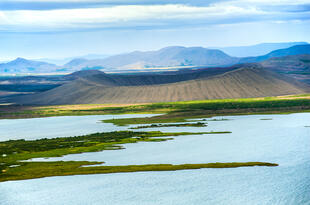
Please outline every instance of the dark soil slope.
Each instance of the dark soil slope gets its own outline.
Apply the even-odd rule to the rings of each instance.
[[[239,68],[235,67],[231,68],[218,73],[202,70],[191,73],[152,75],[138,75],[128,76],[101,74],[88,76],[84,78],[80,78],[71,82],[51,90],[41,93],[33,95],[25,96],[15,99],[15,102],[23,104],[77,104],[100,103],[136,103],[159,102],[180,101],[210,99],[239,98],[274,96],[305,93],[309,91],[309,87],[306,85],[287,77],[268,71],[261,67],[255,64],[241,65]]]

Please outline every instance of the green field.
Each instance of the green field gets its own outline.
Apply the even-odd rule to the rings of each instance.
[[[283,114],[297,112],[310,112],[310,100],[308,95],[303,95],[290,98],[280,98],[276,97],[264,98],[238,99],[218,100],[196,101],[169,103],[158,103],[144,106],[144,112],[148,109],[152,111],[165,110],[167,114],[153,117],[139,118],[115,119],[105,120],[102,122],[111,123],[121,126],[132,124],[141,124],[164,123],[185,122],[189,119],[196,118],[202,118],[225,115],[238,115],[261,114]],[[226,119],[218,119],[221,120],[228,120]]]
[[[310,111],[310,94],[304,94],[302,95],[275,97],[257,98],[235,99],[210,100],[178,102],[157,103],[149,104],[125,105],[112,105],[108,104],[90,105],[75,105],[43,106],[0,106],[0,118],[28,118],[39,117],[62,116],[94,115],[117,114],[144,113],[163,113],[166,115],[153,118],[147,123],[161,123],[184,122],[184,119],[199,117],[209,117],[218,115],[233,114],[258,114],[265,113],[269,114],[278,113],[306,112]],[[130,124],[135,124],[146,123],[142,120],[138,121],[132,120],[129,123],[125,120],[116,120],[112,122],[119,125]]]

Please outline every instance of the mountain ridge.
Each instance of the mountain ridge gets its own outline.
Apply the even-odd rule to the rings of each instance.
[[[144,70],[174,68],[178,69],[184,67],[227,67],[236,64],[245,63],[260,62],[275,57],[289,56],[290,55],[310,54],[310,44],[306,44],[304,45],[298,45],[283,49],[275,50],[265,55],[253,57],[238,58],[230,56],[221,50],[204,48],[202,47],[191,47],[173,46],[167,47],[154,51],[136,51],[129,53],[112,56],[102,59],[92,59],[78,58],[74,59],[62,66],[60,66],[40,61],[35,61],[19,58],[9,62],[0,64],[0,72],[5,73],[45,73],[68,72],[72,72],[80,70],[102,70],[111,72],[115,71]]]
[[[239,63],[245,63],[259,62],[275,57],[281,57],[293,55],[310,54],[310,44],[306,44],[308,45],[298,45],[294,46],[284,49],[279,49],[271,52],[267,54],[262,56],[252,57],[248,57],[240,59]]]
[[[221,47],[215,47],[215,49],[218,49],[223,51],[229,55],[232,56],[243,58],[243,57],[258,56],[265,55],[275,50],[288,48],[297,45],[301,45],[308,44],[308,42],[284,42],[280,43],[262,43],[254,45],[245,46],[241,46]]]
[[[207,66],[219,66],[230,65],[236,63],[238,59],[230,56],[219,50],[213,49],[209,49],[201,47],[190,47],[174,46],[170,46],[154,51],[147,51],[143,52],[139,51],[135,51],[130,53],[117,55],[113,56],[100,60],[101,59],[93,60],[89,60],[78,67],[80,69],[83,67],[89,67],[100,66],[104,68],[108,68],[129,69],[133,67],[130,65],[140,65],[141,68],[156,67],[186,66],[190,66],[193,65],[198,66],[202,65]]]
[[[55,69],[58,67],[54,64],[46,63],[47,62],[38,61],[28,60],[24,58],[19,57],[14,60],[6,63],[1,63],[0,66],[0,72],[9,73],[20,73],[21,71],[25,73],[34,72],[32,71],[41,72],[50,72],[50,70]]]

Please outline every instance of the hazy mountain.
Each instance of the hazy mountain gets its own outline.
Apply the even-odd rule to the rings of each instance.
[[[255,64],[248,64],[233,67],[229,70],[217,74],[209,73],[209,69],[203,70],[197,70],[187,74],[180,73],[176,73],[172,75],[169,73],[153,75],[114,75],[102,73],[85,76],[66,84],[45,92],[27,96],[17,97],[12,102],[27,104],[39,104],[43,105],[50,104],[66,104],[111,103],[137,103],[160,102],[211,99],[232,98],[265,97],[270,96],[294,94],[299,94],[309,92],[308,86],[292,79],[269,71]]]
[[[82,70],[95,70],[102,69],[105,71],[142,69],[167,67],[194,66],[216,67],[223,66],[228,66],[239,63],[243,63],[260,62],[275,57],[279,57],[291,55],[310,54],[310,44],[298,45],[288,48],[275,50],[263,56],[239,58],[232,57],[219,50],[199,47],[184,47],[178,46],[168,47],[155,51],[151,51],[143,52],[137,51],[126,54],[117,55],[102,59],[94,59],[90,60],[85,58],[76,58],[61,66],[40,61],[27,60],[22,58],[18,58],[10,62],[0,64],[0,73],[41,73],[64,72],[72,72]]]
[[[54,72],[57,68],[57,66],[53,64],[45,63],[46,62],[37,61],[27,60],[23,58],[18,58],[14,60],[9,62],[0,64],[0,72],[3,73],[45,73]]]
[[[64,67],[68,67],[69,68],[77,66],[81,64],[87,63],[88,61],[87,59],[81,58],[77,58],[73,59],[64,65]]]
[[[89,60],[85,62],[81,62],[79,65],[71,66],[67,66],[71,69],[81,69],[87,67],[92,68],[96,67],[100,68],[100,67],[108,69],[110,68],[125,69],[137,69],[141,68],[158,67],[185,66],[222,66],[231,65],[237,62],[238,59],[230,56],[219,50],[213,49],[208,49],[200,47],[187,47],[174,46],[172,47],[168,47],[155,51],[151,51],[143,52],[137,51],[126,54],[117,55],[113,56],[103,59]]]
[[[243,63],[260,62],[269,59],[273,57],[282,57],[284,56],[295,55],[310,54],[310,44],[306,44],[308,45],[298,45],[290,47],[285,49],[281,49],[273,51],[267,54],[262,56],[252,57],[248,57],[240,59],[239,63]]]
[[[62,69],[66,71],[74,71],[85,70],[89,70],[104,69],[104,66],[101,65],[103,60],[102,59],[94,60],[90,60],[82,58],[78,58],[74,59],[62,66]]]
[[[101,54],[86,54],[88,55],[79,56],[79,58],[82,58],[90,60],[97,59],[103,59],[108,57],[111,55]]]
[[[61,66],[74,59],[78,57],[69,57],[67,58],[47,58],[31,59],[31,60],[35,61],[39,61],[48,63],[58,65],[56,66]]]
[[[265,55],[270,52],[275,50],[288,48],[297,45],[302,45],[309,44],[306,42],[286,42],[282,43],[263,43],[255,45],[250,46],[246,46],[226,47],[220,47],[215,49],[219,49],[231,56],[239,57],[258,56]]]
[[[88,54],[86,55],[73,57],[61,58],[48,58],[32,59],[36,61],[41,61],[49,63],[59,65],[57,66],[61,66],[75,59],[85,59],[89,60],[98,59],[103,59],[109,56],[110,55],[98,54]]]
[[[163,67],[186,66],[206,66],[211,67],[232,65],[238,63],[244,63],[259,62],[274,57],[279,57],[289,55],[306,54],[310,53],[310,44],[303,45],[299,45],[284,49],[275,50],[263,56],[239,58],[232,57],[221,51],[216,49],[208,49],[200,47],[182,47],[178,46],[168,47],[155,51],[149,51],[145,52],[137,51],[125,54],[117,55],[102,59],[89,60],[83,59],[74,59],[63,67],[69,70],[94,69],[114,70],[115,69],[121,70]],[[284,46],[284,45],[288,46],[292,44],[303,44],[303,42],[295,43],[272,44],[268,47]],[[270,44],[260,44],[261,46]]]

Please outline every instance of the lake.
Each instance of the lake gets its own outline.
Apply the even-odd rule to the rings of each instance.
[[[116,126],[110,123],[101,123],[101,120],[124,118],[141,117],[145,117],[156,116],[153,114],[127,114],[125,115],[100,115],[78,116],[70,116],[50,117],[42,118],[20,119],[0,119],[0,141],[4,141],[12,139],[25,139],[30,140],[44,138],[66,137],[71,136],[83,135],[98,132],[108,132],[122,130],[127,130],[123,127]]]
[[[192,163],[260,161],[265,162],[278,163],[279,167],[251,167],[220,169],[209,169],[157,172],[124,173],[58,177],[6,182],[0,183],[0,205],[30,204],[111,204],[115,205],[160,204],[187,204],[282,204],[310,204],[310,127],[310,112],[284,115],[264,115],[230,116],[216,117],[216,119],[230,119],[226,121],[203,121],[208,123],[208,127],[164,127],[138,130],[157,130],[169,132],[191,131],[189,132],[231,131],[231,134],[221,134],[178,136],[173,140],[162,142],[144,142],[123,145],[127,149],[68,155],[60,158],[38,159],[32,160],[80,160],[103,161],[108,165],[117,165],[167,163],[177,164]],[[6,139],[26,136],[30,139],[43,137],[42,133],[48,132],[48,138],[58,135],[67,136],[103,131],[124,130],[129,126],[120,127],[104,123],[98,123],[99,120],[111,118],[115,116],[80,116],[78,117],[62,117],[20,120],[12,120],[12,127],[7,132],[1,128],[7,121],[0,120],[0,137],[5,136]],[[38,128],[32,135],[30,130],[25,133],[12,129],[18,127],[25,128],[35,123]],[[61,129],[66,129],[65,133],[61,133]]]

